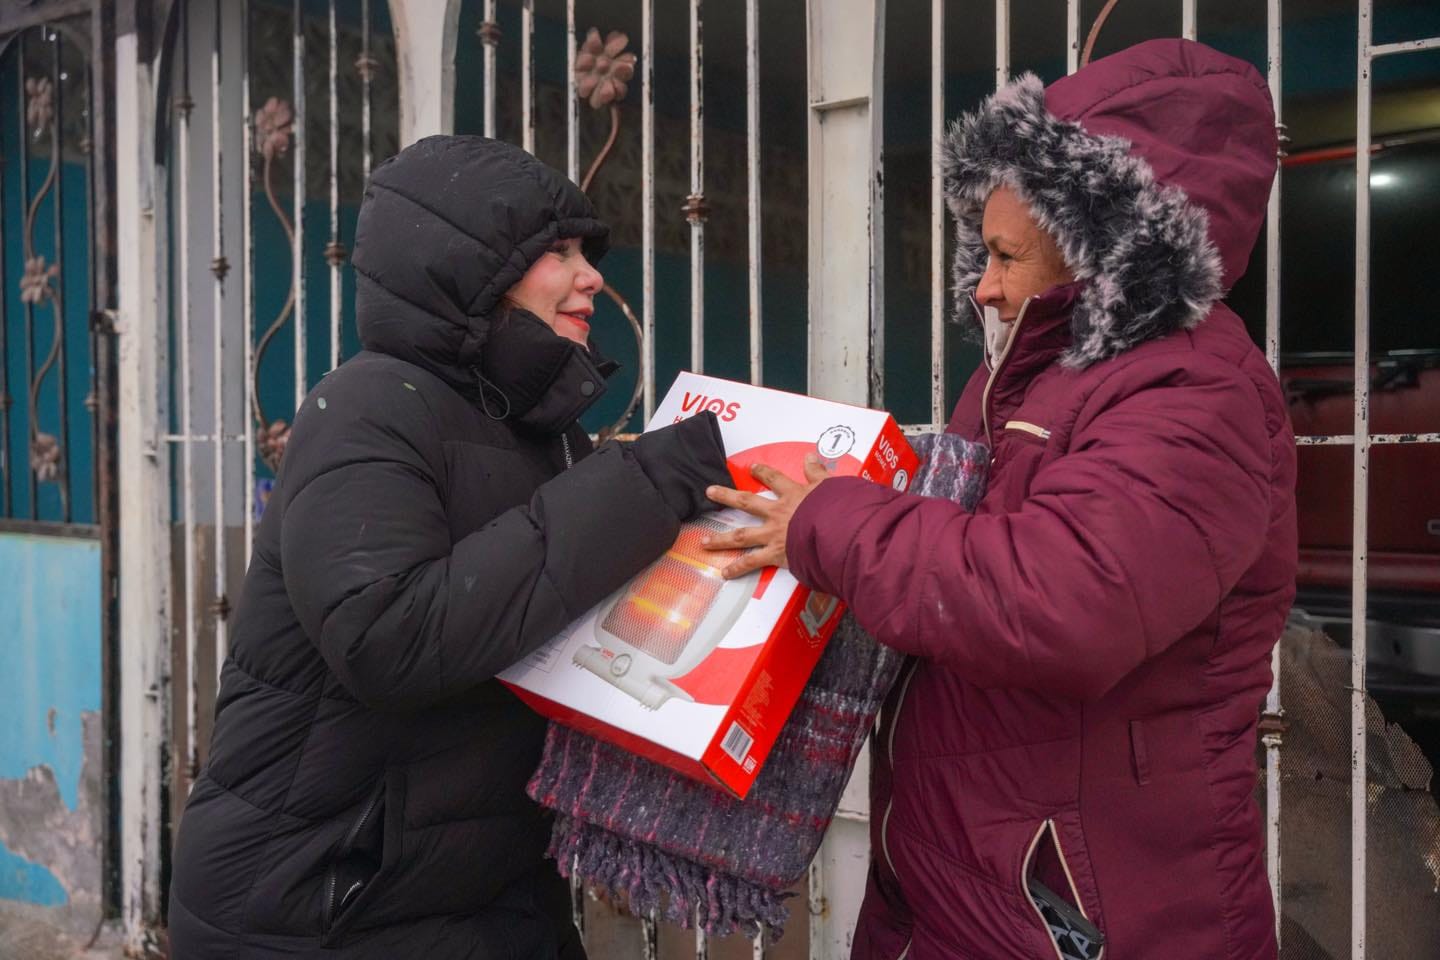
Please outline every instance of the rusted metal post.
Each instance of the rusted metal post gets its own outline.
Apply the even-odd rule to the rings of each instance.
[[[186,705],[184,779],[188,789],[199,771],[198,739],[199,695],[198,659],[196,522],[197,512],[194,464],[194,438],[192,330],[190,245],[191,237],[190,215],[193,208],[191,181],[192,112],[194,105],[190,82],[190,7],[188,1],[180,6],[180,47],[176,54],[180,67],[181,90],[172,102],[176,117],[174,129],[175,172],[175,266],[178,281],[175,285],[175,339],[179,362],[179,406],[178,441],[180,448],[180,491],[183,566],[181,587],[184,606],[184,673]]]
[[[211,121],[212,277],[212,367],[213,435],[212,439],[213,493],[213,605],[212,609],[214,666],[217,680],[228,650],[228,558],[226,544],[225,448],[227,443],[223,383],[225,348],[225,280],[229,270],[224,241],[224,189],[222,99],[223,62],[222,53],[222,6],[217,3],[212,10],[213,28],[211,55]]]
[[[167,339],[163,305],[167,258],[164,247],[165,189],[153,151],[155,97],[147,6],[136,0],[120,0],[115,16],[116,190],[119,379],[118,418],[119,483],[125,494],[125,521],[120,530],[120,660],[119,664],[121,845],[121,911],[127,947],[137,955],[156,946],[162,910],[162,798],[168,790],[166,754],[170,693],[168,658],[170,567],[168,462],[160,436],[166,419]]]
[[[1371,141],[1373,0],[1360,0],[1357,36],[1357,77],[1355,253],[1352,540],[1351,735],[1351,915],[1352,960],[1364,960],[1366,948],[1368,773],[1365,699],[1366,695],[1368,585],[1368,477],[1370,462],[1369,413],[1370,377],[1370,149]]]

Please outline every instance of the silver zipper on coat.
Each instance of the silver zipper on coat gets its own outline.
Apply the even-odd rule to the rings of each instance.
[[[891,791],[882,820],[881,829],[881,837],[882,853],[893,875],[898,879],[898,873],[891,857],[888,845],[888,825],[893,808],[895,784],[894,779],[894,739],[904,701],[915,670],[918,666],[918,661],[914,661],[905,676],[893,714],[886,747],[887,761],[891,767]],[[910,949],[907,943],[906,953]]]
[[[1054,819],[1049,817],[1041,825],[1032,839],[1021,864],[1020,886],[1023,898],[1030,906],[1046,934],[1047,941],[1051,946],[1058,960],[1064,960],[1063,954],[1049,930],[1049,926],[1040,908],[1029,894],[1028,879],[1034,854],[1045,831],[1049,831],[1072,898],[1081,915],[1090,920],[1068,864]],[[1106,947],[1103,943],[1095,960],[1103,960]]]
[[[1019,330],[1029,306],[1034,298],[1027,298],[1023,303],[1000,355],[991,371],[982,394],[982,422],[992,461],[995,447],[990,422],[990,397],[992,388],[1004,366],[1018,337]]]
[[[364,826],[386,794],[383,781],[367,804],[361,815],[348,832],[342,845],[342,855],[348,855]],[[338,879],[333,863],[328,871],[327,882],[326,901],[328,917],[325,924],[327,929],[334,923],[337,906],[335,899],[336,888]],[[352,884],[341,901],[342,904],[354,889],[357,884]]]
[[[561,437],[565,466],[568,471],[573,465],[573,458],[568,436],[562,432]]]

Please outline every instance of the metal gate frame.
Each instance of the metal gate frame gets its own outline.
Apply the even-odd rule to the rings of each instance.
[[[164,281],[169,252],[166,205],[171,186],[156,154],[157,90],[164,91],[152,1],[122,0],[115,5],[115,92],[119,284],[120,478],[128,509],[119,537],[122,657],[114,671],[119,687],[124,920],[132,948],[154,943],[161,905],[169,685],[166,658],[171,621],[168,445],[206,442],[204,435],[166,433],[168,299]],[[815,394],[864,403],[883,403],[883,192],[879,176],[885,0],[807,0],[811,214],[810,388]],[[1354,426],[1350,435],[1298,437],[1298,443],[1352,445],[1354,489],[1352,597],[1352,957],[1365,956],[1365,668],[1369,457],[1373,444],[1440,443],[1440,434],[1371,434],[1367,413],[1371,384],[1369,284],[1371,66],[1378,58],[1440,48],[1440,38],[1373,44],[1373,0],[1358,0]],[[389,0],[399,54],[401,144],[453,126],[454,62],[460,0]],[[857,896],[854,865],[866,863],[864,791],[851,787],[835,829],[811,874],[811,956],[832,958],[847,949]],[[944,221],[938,144],[947,112],[943,92],[945,2],[932,0],[931,165],[931,421],[913,429],[941,427],[947,407],[944,371]],[[703,368],[704,199],[701,0],[691,0],[691,246],[693,367]],[[641,60],[644,333],[642,364],[645,416],[654,410],[655,190],[653,65]],[[761,382],[758,211],[758,0],[746,0],[749,137],[751,378]],[[1279,766],[1283,721],[1278,659],[1261,726],[1268,777],[1267,859],[1278,928],[1280,919]],[[1278,172],[1268,205],[1265,350],[1272,367],[1279,365],[1280,180]],[[533,0],[521,0],[523,143],[534,144]],[[1282,0],[1267,0],[1268,82],[1280,120]],[[994,0],[996,86],[1009,79],[1011,0]],[[493,133],[497,31],[485,36],[486,132]],[[224,471],[224,442],[242,442],[248,459],[257,439],[248,415],[243,437],[226,437],[222,420],[213,429],[215,470]],[[1068,68],[1077,69],[1081,50],[1080,0],[1067,0]],[[567,100],[569,172],[578,174],[577,105],[573,83]],[[638,0],[642,10],[641,52],[653,49],[654,0]],[[1183,36],[1196,38],[1200,16],[1197,0],[1180,0]],[[567,38],[575,56],[575,1],[566,0]],[[658,941],[654,921],[646,922],[645,955],[654,957]],[[495,0],[486,0],[486,24],[495,23]],[[697,957],[708,950],[703,937],[697,938]],[[304,396],[303,365],[295,391]],[[302,333],[295,351],[303,364]],[[221,275],[214,296],[224,297]]]
[[[115,9],[106,0],[36,0],[0,10],[0,54],[23,32],[78,18],[88,18],[90,33],[88,60],[89,152],[87,161],[88,213],[90,230],[88,304],[92,374],[90,408],[92,417],[94,525],[70,524],[68,496],[64,524],[9,519],[0,521],[9,530],[99,537],[102,595],[100,599],[101,721],[104,732],[101,766],[107,808],[100,821],[102,909],[109,915],[118,909],[121,899],[120,862],[121,848],[119,768],[121,761],[119,662],[119,521],[117,441],[117,352],[115,320],[117,315],[115,78]],[[12,449],[4,462],[5,503],[8,511],[9,471],[17,468]],[[0,396],[0,407],[6,411],[8,424],[9,396]],[[64,339],[62,322],[56,335]],[[73,481],[66,464],[66,481]],[[63,393],[63,367],[59,374]]]

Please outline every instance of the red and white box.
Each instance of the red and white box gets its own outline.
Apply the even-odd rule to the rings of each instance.
[[[501,679],[538,712],[744,798],[842,614],[840,601],[803,586],[787,571],[771,567],[728,582],[719,573],[739,552],[707,552],[700,543],[703,536],[759,522],[741,511],[723,509],[686,523],[672,549],[541,648],[499,675]],[[732,476],[738,488],[763,492],[748,470],[761,461],[802,482],[805,455],[815,452],[836,476],[859,476],[905,490],[919,461],[888,413],[690,373],[681,373],[656,411],[647,431],[709,409],[717,414]]]

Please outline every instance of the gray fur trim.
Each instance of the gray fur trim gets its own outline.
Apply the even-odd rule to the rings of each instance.
[[[1006,184],[1028,203],[1039,224],[1053,236],[1077,280],[1087,281],[1071,315],[1072,344],[1062,362],[1077,368],[1118,355],[1140,343],[1197,325],[1223,293],[1221,257],[1208,236],[1208,214],[1178,187],[1159,184],[1146,160],[1131,153],[1131,143],[1125,138],[1089,135],[1078,123],[1059,120],[1046,110],[1043,83],[1029,72],[990,97],[976,111],[953,122],[943,144],[946,200],[956,222],[957,249],[951,275],[958,303],[981,279],[988,257],[980,232],[985,202],[996,187]],[[971,312],[961,309],[957,322]]]

